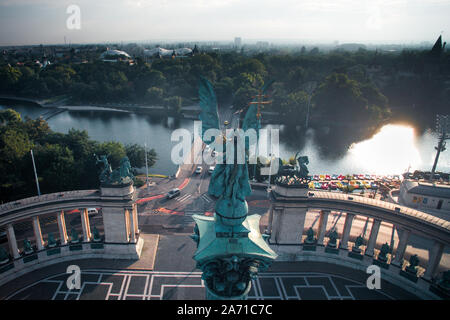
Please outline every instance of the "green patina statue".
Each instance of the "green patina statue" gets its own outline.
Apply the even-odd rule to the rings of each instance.
[[[411,273],[417,274],[417,268],[419,264],[419,259],[417,255],[418,254],[415,254],[411,256],[409,260],[409,265],[404,269],[407,271]]]
[[[225,151],[223,163],[218,163],[212,174],[208,190],[209,194],[219,198],[216,203],[214,217],[195,215],[193,217],[196,223],[192,237],[198,246],[193,258],[197,263],[197,267],[203,271],[202,278],[207,286],[207,299],[245,299],[251,287],[251,281],[259,271],[266,269],[277,256],[270,248],[259,231],[259,215],[248,215],[248,206],[245,198],[251,194],[247,163],[248,158],[249,142],[244,140],[242,130],[234,132],[233,136],[228,136],[224,133],[219,139],[227,144],[234,144],[234,154],[229,157],[235,161],[228,161]],[[206,144],[211,144],[215,140],[205,138],[204,133],[210,129],[220,130],[216,96],[211,83],[201,76],[199,83],[199,92],[201,112],[202,128],[201,136]],[[250,106],[242,123],[243,131],[254,129],[258,136],[260,125],[256,102]],[[245,149],[242,155],[236,152]],[[238,143],[245,146],[242,148],[237,147]],[[260,90],[264,93],[267,85]],[[229,150],[227,146],[223,150]]]
[[[96,158],[96,164],[100,163],[103,164],[103,167],[99,177],[102,184],[103,183],[107,183],[111,174],[112,170],[110,164],[108,163],[107,156],[105,155],[101,155],[100,158],[100,160],[95,154]]]
[[[103,168],[101,172],[99,177],[102,184],[111,185],[121,184],[125,184],[130,182],[135,178],[131,171],[131,166],[129,160],[127,156],[123,157],[120,161],[120,167],[116,169],[112,170],[106,155],[102,155],[99,159],[95,154],[96,158],[96,163],[100,163],[103,164]]]
[[[314,236],[314,230],[310,227],[307,232],[307,238],[305,239],[305,243],[310,244],[316,243],[315,242],[316,240]]]
[[[93,230],[93,241],[96,242],[100,242],[102,240],[98,230],[94,225]]]
[[[79,234],[78,233],[75,228],[72,228],[71,233],[71,243],[76,243],[80,242]]]
[[[386,262],[388,258],[387,259],[387,255],[390,251],[390,246],[386,243],[381,246],[378,256],[378,260],[383,261],[381,262]]]
[[[2,247],[0,247],[0,264],[4,264],[8,262],[9,262],[9,256],[6,250]]]
[[[359,247],[364,244],[364,239],[360,234],[355,240],[354,246],[352,247],[352,251],[356,253],[360,253],[361,251],[361,249]]]
[[[298,170],[298,176],[302,178],[307,178],[309,173],[307,166],[309,164],[309,160],[307,156],[298,156],[298,152],[295,156],[296,159],[298,164],[299,169]]]
[[[298,156],[298,151],[294,157],[297,162],[297,168],[295,169],[280,170],[280,175],[277,176],[276,181],[277,185],[294,186],[298,186],[308,188],[308,184],[310,181],[310,177],[308,176],[309,172],[307,165],[309,164],[309,160],[307,156]]]
[[[27,238],[23,240],[24,252],[27,254],[31,253],[32,251],[33,253],[33,249],[30,241]]]
[[[337,245],[337,240],[338,236],[335,227],[329,235],[329,240],[327,246],[335,248]]]
[[[56,243],[53,233],[49,233],[48,236],[48,247],[51,248],[56,246]]]

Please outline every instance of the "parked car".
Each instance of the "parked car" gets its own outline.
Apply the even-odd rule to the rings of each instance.
[[[195,171],[196,174],[198,174],[202,173],[202,167],[200,166],[198,166]]]
[[[332,175],[331,179],[334,180],[338,180],[338,175],[334,174],[335,175]]]
[[[331,180],[331,176],[329,175],[325,175],[325,180],[330,181]]]
[[[319,176],[318,175],[314,175],[313,178],[313,180],[318,181],[319,180]]]
[[[177,188],[171,190],[167,193],[166,198],[168,199],[172,199],[180,195],[180,190]]]
[[[337,184],[335,182],[331,182],[329,185],[329,188],[332,190],[336,190],[337,188]]]
[[[89,215],[94,215],[98,214],[98,210],[95,208],[87,208],[88,214]]]
[[[215,169],[215,166],[210,166],[208,170],[208,173],[211,174],[212,174]]]

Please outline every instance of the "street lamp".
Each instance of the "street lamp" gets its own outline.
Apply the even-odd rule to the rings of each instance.
[[[447,115],[436,115],[436,132],[439,136],[439,139],[438,146],[434,148],[438,151],[437,152],[432,169],[430,177],[430,180],[432,180],[435,172],[440,154],[441,151],[445,151],[446,150],[445,145],[446,147],[446,143],[445,140],[450,139],[450,135],[446,133],[450,132],[450,125],[449,116]]]
[[[312,94],[316,88],[317,84],[315,81],[311,81],[311,82],[306,83],[306,91],[308,94],[307,114],[306,116],[305,127],[307,130],[309,123],[310,105],[311,104]]]
[[[149,176],[148,170],[147,155],[147,146],[145,142],[144,146],[145,146],[144,150],[145,148],[145,157],[146,173],[146,184],[148,190],[149,185],[149,181],[148,174]]]
[[[40,190],[38,179],[36,167],[33,153],[32,149],[30,150],[31,154],[32,160],[34,172],[37,189],[38,195],[39,196],[41,195]]]

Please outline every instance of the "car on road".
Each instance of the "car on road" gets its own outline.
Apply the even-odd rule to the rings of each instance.
[[[198,174],[202,173],[202,167],[200,166],[198,166],[195,171],[196,174]]]
[[[215,169],[215,166],[210,166],[208,169],[208,173],[211,174],[212,174]]]
[[[172,199],[180,195],[180,190],[177,188],[171,190],[166,194],[166,198],[168,199]]]
[[[88,208],[87,211],[88,211],[88,215],[94,215],[98,214],[98,210],[95,208]]]

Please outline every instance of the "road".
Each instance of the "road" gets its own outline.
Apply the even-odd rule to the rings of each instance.
[[[189,234],[193,232],[194,222],[191,216],[195,214],[201,214],[212,215],[216,199],[207,193],[210,177],[208,171],[209,165],[200,160],[203,152],[189,156],[193,161],[194,157],[202,168],[202,172],[198,175],[194,172],[198,164],[183,164],[177,178],[152,178],[156,183],[148,187],[144,186],[139,189],[138,213],[139,217],[139,227],[144,233],[173,234]],[[267,214],[270,204],[266,190],[254,189],[252,195],[247,198],[249,206],[249,214],[259,214],[264,216],[261,222],[261,231],[267,227]],[[425,240],[411,235],[406,256],[417,253],[421,261],[426,261],[428,257],[427,247],[432,245]],[[351,242],[359,235],[363,235],[366,242],[370,234],[371,222],[367,222],[366,217],[356,216],[353,222],[350,239]],[[34,239],[31,221],[16,227],[16,236],[20,247],[22,247],[24,238]],[[55,212],[55,215],[48,218],[41,218],[43,235],[46,239],[48,233],[53,232],[56,238],[59,238]],[[378,233],[377,245],[378,249],[383,243],[391,243],[392,225],[383,222]],[[342,232],[346,216],[336,212],[332,212],[328,221],[327,230],[336,227],[338,234]],[[219,110],[221,127],[226,119],[230,123],[230,127],[236,127],[238,115],[234,115],[231,108],[223,108]],[[75,213],[70,214],[66,213],[66,223],[69,236],[71,228],[76,228],[81,236],[81,222],[79,214]],[[304,233],[310,227],[317,229],[319,212],[311,210],[306,216]],[[102,233],[101,214],[90,217],[91,227],[95,225]],[[179,196],[173,199],[166,199],[165,194],[173,188],[178,188],[182,191]],[[441,265],[448,269],[450,265],[450,250],[446,249]],[[398,242],[398,235],[396,231],[393,240],[396,245]],[[205,145],[200,141],[196,141],[203,147],[199,149],[203,151]],[[7,243],[2,244],[6,248]]]

